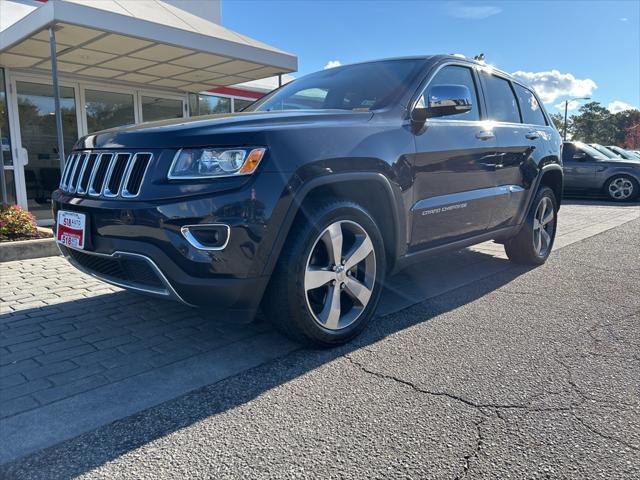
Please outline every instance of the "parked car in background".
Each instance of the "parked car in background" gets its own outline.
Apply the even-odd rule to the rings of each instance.
[[[622,148],[615,146],[607,146],[608,149],[616,153],[622,157],[623,158],[629,160],[639,160],[638,156],[634,153],[626,150]]]
[[[129,126],[91,134],[77,141],[53,199],[60,249],[74,266],[110,283],[212,310],[226,309],[236,318],[252,318],[260,304],[275,325],[293,338],[319,346],[338,345],[356,336],[373,317],[388,273],[433,254],[489,240],[503,244],[511,261],[532,265],[544,264],[552,249],[562,191],[561,138],[534,91],[511,76],[481,63],[454,56],[430,56],[386,60],[332,68],[294,80],[238,113]]]
[[[614,159],[618,159],[623,158],[622,156],[617,153],[599,144],[593,143],[592,143],[588,145],[590,146],[607,157],[610,158]]]
[[[564,189],[568,193],[597,193],[602,192],[614,201],[630,201],[636,199],[640,191],[640,159],[610,158],[591,146],[580,142],[565,142],[563,148]]]

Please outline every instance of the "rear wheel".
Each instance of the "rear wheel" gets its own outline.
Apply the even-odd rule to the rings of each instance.
[[[304,215],[297,219],[290,233],[272,277],[263,302],[263,307],[268,317],[281,331],[299,341],[321,347],[338,345],[346,342],[358,334],[369,322],[375,313],[379,299],[386,266],[382,237],[372,217],[363,207],[348,201],[334,201],[304,209]]]
[[[639,191],[638,183],[633,178],[623,175],[618,175],[609,179],[605,185],[605,192],[612,201],[630,201],[636,198],[640,192]]]
[[[531,208],[527,215],[525,223],[517,235],[505,243],[505,250],[508,257],[512,262],[529,265],[540,265],[546,261],[552,249],[556,233],[557,217],[557,203],[553,191],[548,187],[544,186],[538,191]]]

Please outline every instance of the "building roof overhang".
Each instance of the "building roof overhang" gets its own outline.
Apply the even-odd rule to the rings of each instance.
[[[0,32],[0,65],[11,68],[50,71],[51,65],[48,29],[53,26],[56,33],[58,71],[62,74],[72,74],[97,79],[139,84],[146,86],[196,92],[250,81],[297,70],[297,57],[156,0],[141,0],[127,4],[126,10],[115,0],[66,0],[47,2]]]

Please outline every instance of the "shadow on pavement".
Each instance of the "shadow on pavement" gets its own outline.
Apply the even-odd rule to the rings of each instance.
[[[605,195],[591,194],[593,195],[571,195],[567,194],[563,196],[562,205],[608,206],[613,207],[636,207],[640,206],[640,199],[635,201],[617,202],[609,200]]]
[[[0,467],[0,478],[17,478],[13,466],[20,464],[20,472],[30,471],[32,478],[69,478],[85,473],[147,443],[204,419],[237,407],[276,387],[353,351],[364,348],[402,330],[469,303],[503,286],[529,270],[481,253],[466,250],[424,262],[408,273],[404,272],[390,280],[386,292],[406,299],[404,309],[375,319],[363,334],[348,345],[329,350],[300,349],[277,360],[275,364],[258,366],[104,426]],[[206,319],[206,314],[171,303],[149,299],[125,291],[95,299],[81,300],[53,306],[19,313],[27,315],[39,313],[78,315],[77,319],[87,318],[83,327],[91,328],[91,322],[101,321],[103,330],[117,330],[137,325],[131,321],[157,323],[154,335],[147,335],[147,340],[163,335],[168,339],[167,345],[178,342],[180,354],[158,351],[157,362],[174,362],[182,355],[196,354],[218,342],[240,341],[249,329],[251,335],[272,328],[261,319],[250,325],[234,325]],[[443,264],[450,264],[454,256],[461,264],[479,262],[493,272],[481,279],[454,286],[443,294],[434,289],[435,296],[426,301],[405,295],[408,285],[418,285]],[[131,366],[136,364],[136,352],[118,354],[120,361]],[[181,337],[175,333],[191,328],[189,336]],[[94,316],[98,307],[101,318],[92,320],[90,313]],[[434,286],[447,281],[441,274]]]

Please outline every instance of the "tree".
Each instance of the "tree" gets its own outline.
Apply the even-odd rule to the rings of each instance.
[[[559,113],[555,113],[550,115],[552,121],[557,130],[562,134],[564,129],[564,116]],[[568,124],[570,123],[568,120]]]
[[[625,145],[629,148],[638,148],[637,140],[634,143],[634,138],[637,138],[638,133],[637,132],[640,127],[640,110],[630,109],[612,115],[611,123],[615,126],[613,144],[620,145]]]
[[[572,124],[571,129],[572,139],[579,140],[588,143],[598,143],[606,145],[610,145],[615,143],[616,132],[618,128],[613,121],[614,115],[607,109],[598,102],[590,102],[580,107],[578,115],[571,115]]]

